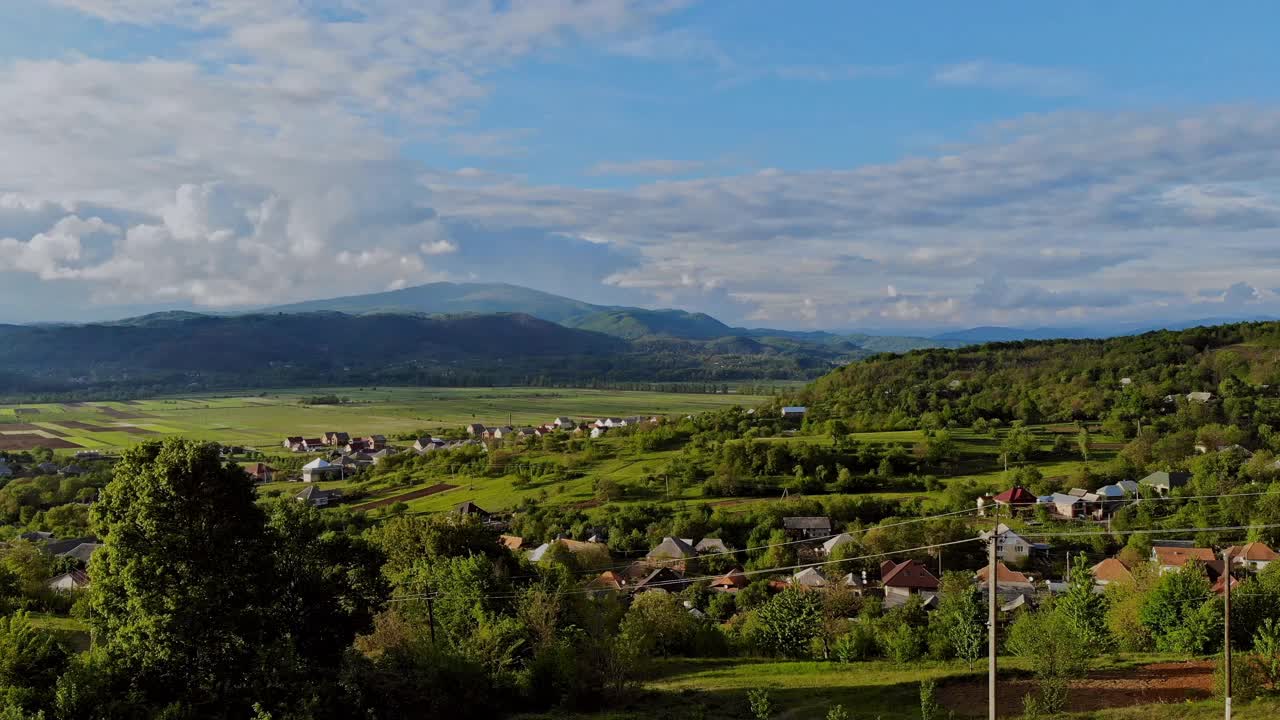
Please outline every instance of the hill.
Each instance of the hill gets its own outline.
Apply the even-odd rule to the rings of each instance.
[[[437,282],[393,291],[308,301],[272,307],[262,311],[290,313],[327,311],[354,314],[374,312],[401,312],[435,314],[482,313],[524,313],[545,320],[558,323],[573,318],[589,315],[611,309],[516,285],[493,283],[463,283]]]
[[[1166,402],[1168,396],[1180,397],[1194,391],[1211,392],[1224,399],[1202,410],[1217,414],[1220,421],[1255,427],[1265,424],[1280,428],[1280,322],[1258,322],[1155,332],[1098,340],[1053,340],[998,343],[954,349],[917,350],[899,356],[881,355],[841,368],[817,380],[793,399],[813,407],[811,419],[844,418],[868,428],[914,428],[928,412],[966,427],[978,418],[1040,422],[1057,422],[1109,417],[1123,423],[1176,411],[1186,402]]]
[[[598,332],[627,339],[636,339],[649,336],[656,336],[706,340],[739,335],[737,330],[704,313],[692,313],[680,310],[648,310],[636,308],[624,308],[604,311],[565,320],[564,324],[570,327]]]

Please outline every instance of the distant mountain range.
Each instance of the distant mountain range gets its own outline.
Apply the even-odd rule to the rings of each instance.
[[[829,351],[843,349],[852,353],[900,352],[918,348],[955,346],[955,341],[916,337],[732,327],[709,315],[674,309],[646,309],[633,307],[598,305],[511,284],[438,282],[393,291],[302,302],[267,308],[262,311],[288,313],[326,311],[353,314],[373,313],[474,314],[510,312],[523,313],[568,327],[593,331],[632,341],[660,338],[705,341],[727,338],[751,338],[767,344],[784,341],[791,346],[814,346]]]

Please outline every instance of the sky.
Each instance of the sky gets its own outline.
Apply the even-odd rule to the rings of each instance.
[[[0,322],[105,319],[165,308],[222,311],[440,282],[510,282],[593,302],[706,311],[730,323],[761,327],[896,330],[984,325],[1073,326],[1280,314],[1280,49],[1274,38],[1280,7],[1266,2],[860,3],[813,0],[30,0],[0,9]]]

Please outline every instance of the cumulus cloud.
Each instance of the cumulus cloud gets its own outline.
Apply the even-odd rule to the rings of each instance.
[[[6,252],[0,269],[89,283],[99,298],[113,302],[190,301],[198,305],[227,306],[377,289],[440,278],[429,264],[458,251],[437,213],[421,167],[402,155],[405,139],[447,144],[473,155],[509,153],[526,129],[473,132],[456,129],[462,117],[488,95],[487,75],[518,57],[569,42],[613,42],[618,33],[674,9],[679,3],[632,0],[578,0],[504,4],[395,0],[320,8],[285,0],[212,0],[168,2],[149,0],[57,0],[60,4],[110,23],[147,31],[183,29],[199,40],[173,57],[121,62],[77,55],[45,60],[15,60],[0,67],[0,156],[5,158],[4,192],[0,194],[0,233]],[[83,248],[84,223],[96,220],[98,233],[114,236],[90,253]]]

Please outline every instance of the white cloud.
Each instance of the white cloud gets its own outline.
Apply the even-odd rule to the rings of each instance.
[[[480,133],[458,129],[466,114],[488,95],[488,74],[529,53],[575,41],[607,42],[678,5],[644,0],[556,0],[534,3],[461,3],[444,0],[391,0],[317,5],[278,0],[58,0],[62,5],[112,23],[165,33],[176,26],[199,38],[170,57],[121,62],[77,55],[45,60],[17,60],[0,66],[0,153],[5,165],[0,221],[7,256],[0,268],[89,283],[99,299],[115,302],[185,301],[214,306],[266,302],[403,285],[442,277],[429,264],[458,251],[436,212],[420,166],[403,158],[405,140],[452,144],[473,155],[505,154],[528,131],[499,129]],[[69,223],[88,212],[118,232],[87,253]]]
[[[1086,73],[1071,69],[998,62],[987,60],[975,60],[941,67],[934,74],[934,81],[941,85],[961,87],[976,87],[1046,96],[1068,96],[1081,94],[1089,88],[1090,80]]]
[[[588,174],[595,175],[644,176],[653,176],[657,177],[683,175],[695,172],[705,167],[705,163],[700,161],[665,159],[648,159],[622,162],[600,162],[588,169]]]

